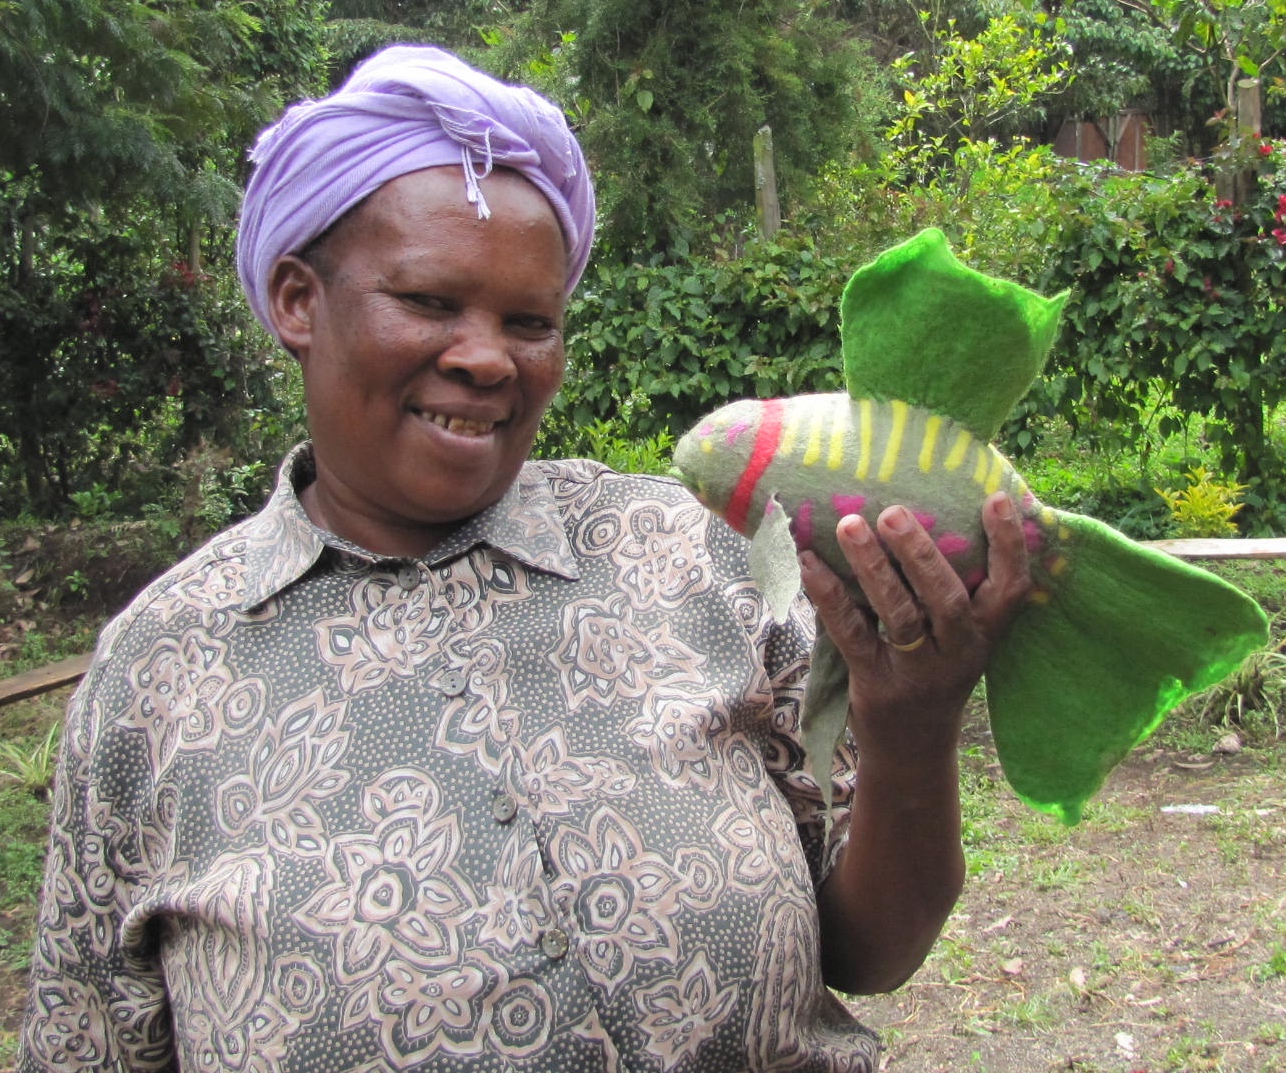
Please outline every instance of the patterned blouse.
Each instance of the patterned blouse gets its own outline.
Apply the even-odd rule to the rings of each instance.
[[[106,631],[67,720],[20,1070],[347,1071],[619,1071],[872,1070],[877,1042],[821,983],[815,891],[839,847],[852,789],[852,757],[842,750],[835,765],[837,823],[827,840],[816,786],[802,771],[797,722],[812,631],[802,599],[787,624],[774,625],[745,570],[745,543],[670,480],[622,475],[586,461],[528,463],[508,495],[418,561],[379,558],[312,526],[295,495],[314,474],[307,445],[289,455],[271,503],[156,581]]]

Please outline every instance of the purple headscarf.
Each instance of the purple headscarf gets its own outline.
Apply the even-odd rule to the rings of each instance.
[[[255,166],[243,203],[238,239],[238,271],[251,308],[259,320],[275,335],[268,309],[267,281],[273,264],[284,255],[299,252],[347,211],[382,185],[402,175],[434,166],[460,164],[467,197],[483,219],[491,215],[478,182],[497,165],[516,170],[535,185],[551,204],[562,227],[567,253],[566,291],[570,295],[585,268],[594,236],[595,196],[583,155],[559,108],[527,88],[504,84],[435,47],[399,45],[386,48],[362,63],[339,90],[323,100],[298,103],[262,133],[250,156]]]

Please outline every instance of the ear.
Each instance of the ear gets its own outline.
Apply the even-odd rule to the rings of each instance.
[[[274,325],[283,344],[301,362],[305,361],[310,348],[314,323],[324,284],[315,269],[305,261],[295,255],[286,255],[277,260],[269,274],[268,287],[268,309]]]

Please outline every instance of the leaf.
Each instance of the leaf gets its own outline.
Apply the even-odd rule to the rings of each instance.
[[[641,110],[646,113],[650,111],[654,102],[654,95],[651,90],[641,89],[636,94],[635,99]]]

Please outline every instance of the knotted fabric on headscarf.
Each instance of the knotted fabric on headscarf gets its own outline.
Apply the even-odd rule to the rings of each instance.
[[[453,163],[462,167],[466,196],[482,219],[491,216],[479,183],[498,165],[515,170],[535,185],[551,204],[562,228],[567,251],[566,293],[572,292],[588,261],[594,226],[594,193],[583,155],[560,109],[528,88],[501,83],[437,47],[399,45],[386,48],[358,66],[345,84],[328,98],[296,104],[261,135],[250,156],[255,168],[245,195],[238,237],[238,271],[250,305],[257,318],[275,334],[268,310],[268,275],[279,257],[301,251],[347,211],[384,184],[406,173]]]

